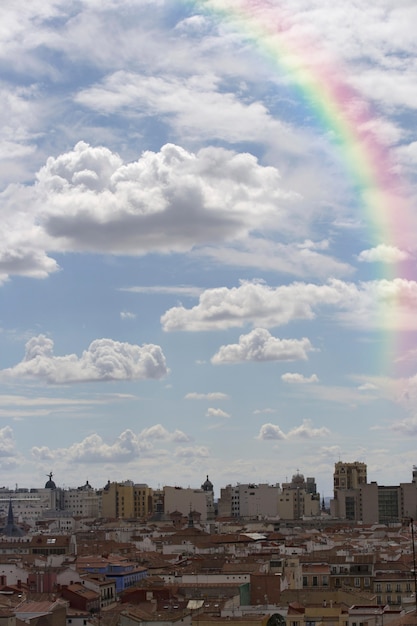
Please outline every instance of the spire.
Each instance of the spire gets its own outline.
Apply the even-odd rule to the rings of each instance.
[[[0,533],[9,537],[20,537],[24,535],[24,531],[15,524],[14,519],[12,504],[12,500],[10,497],[8,511],[7,522],[5,526],[1,530],[0,528]]]
[[[9,500],[9,504],[7,520],[7,526],[12,527],[14,524],[14,518],[13,513],[12,502],[11,497]]]

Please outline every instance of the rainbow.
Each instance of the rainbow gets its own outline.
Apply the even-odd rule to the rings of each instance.
[[[370,105],[351,85],[339,62],[335,63],[313,37],[305,33],[301,36],[295,32],[291,15],[280,7],[280,3],[267,0],[194,0],[188,4],[231,23],[252,42],[257,49],[283,72],[293,84],[299,95],[308,105],[323,129],[337,145],[347,173],[361,200],[361,204],[372,224],[371,233],[374,246],[383,243],[407,249],[413,244],[407,240],[410,230],[407,226],[408,213],[405,190],[389,150],[378,137],[376,129],[376,117],[372,113]],[[386,269],[389,278],[393,277],[391,264]]]
[[[219,18],[225,23],[229,23],[241,34],[290,81],[300,98],[306,102],[322,129],[335,145],[347,175],[357,195],[360,217],[369,222],[369,231],[373,247],[383,243],[405,251],[414,247],[414,243],[409,239],[415,231],[405,188],[389,149],[378,136],[378,120],[370,105],[352,85],[348,74],[340,62],[330,56],[324,47],[310,34],[294,29],[293,17],[279,0],[190,0],[186,3],[202,12]],[[410,262],[383,264],[379,266],[379,278],[390,280],[400,277],[406,280],[413,278]],[[394,332],[384,349],[393,355],[392,341],[397,343],[394,353],[401,351],[399,344],[402,340]],[[380,317],[393,314],[392,309],[387,313],[379,310]],[[397,302],[397,308],[401,308],[401,302]]]

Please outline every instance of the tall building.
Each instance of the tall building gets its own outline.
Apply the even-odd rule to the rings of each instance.
[[[335,465],[333,477],[334,491],[334,497],[330,503],[330,508],[331,514],[335,517],[355,521],[360,521],[361,515],[359,501],[359,490],[361,486],[367,484],[367,467],[365,463],[356,461],[348,463],[338,461]]]
[[[347,490],[354,489],[358,489],[360,485],[367,483],[367,467],[366,463],[360,462],[346,463],[338,461],[340,462],[335,463],[335,468],[333,476],[334,490],[334,494],[336,499],[336,492],[341,489]]]
[[[108,481],[107,485],[102,490],[102,517],[127,519],[140,518],[146,518],[151,515],[153,510],[152,493],[152,489],[145,484],[135,484],[129,480],[121,483]]]
[[[337,477],[340,485],[348,485],[348,488],[335,486],[334,498],[330,504],[331,514],[338,518],[372,524],[377,523],[385,524],[402,522],[404,519],[417,518],[417,485],[414,467],[412,482],[389,486],[379,485],[375,482],[367,483],[364,477],[363,467],[362,471],[361,475],[354,476],[352,482],[348,480],[345,471],[338,478],[335,471],[335,485]],[[346,465],[356,465],[354,464],[342,464]]]
[[[279,498],[278,511],[280,518],[290,520],[301,519],[306,516],[309,517],[320,515],[320,494],[317,493],[315,478],[309,477],[305,480],[303,474],[298,473],[292,476],[291,482],[282,484],[282,491]]]

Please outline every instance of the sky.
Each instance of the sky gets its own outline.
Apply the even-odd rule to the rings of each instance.
[[[411,481],[417,433],[417,256],[416,0],[131,0],[3,0],[1,8],[0,49],[0,162],[0,486],[41,487],[52,470],[57,485],[68,489],[88,482],[99,489],[109,481],[132,480],[156,488],[168,485],[199,487],[208,474],[217,494],[227,483],[284,483],[298,472],[315,478],[321,496],[331,497],[335,462],[366,461],[369,479],[385,485]]]

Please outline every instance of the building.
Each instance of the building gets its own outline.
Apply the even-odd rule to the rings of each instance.
[[[102,491],[102,516],[106,518],[120,518],[124,519],[147,518],[153,513],[152,489],[145,484],[135,484],[129,480],[121,483],[109,481]]]
[[[163,498],[164,504],[164,514],[166,519],[170,519],[171,514],[175,512],[180,513],[186,518],[191,511],[199,513],[201,522],[205,522],[214,518],[214,505],[213,490],[201,488],[197,489],[168,486],[164,486],[163,490],[164,494]]]
[[[339,471],[335,473],[335,483],[344,487],[335,487],[334,498],[331,502],[331,513],[334,517],[369,524],[378,523],[383,524],[398,523],[404,520],[417,517],[417,484],[415,478],[416,469],[413,467],[413,482],[388,486],[378,485],[375,481],[368,483],[362,481],[367,478],[364,471],[359,475],[352,466],[350,473]],[[357,465],[365,464],[342,464],[342,467]],[[339,476],[345,476],[344,480]]]
[[[334,493],[334,497],[330,503],[330,509],[331,515],[338,518],[356,521],[360,520],[359,505],[359,491],[360,487],[367,484],[367,464],[358,461],[347,463],[339,461],[335,465],[333,477]]]
[[[278,514],[281,519],[294,520],[301,519],[304,517],[311,517],[320,515],[320,494],[317,493],[315,479],[310,477],[305,480],[302,474],[298,473],[292,476],[291,482],[282,484],[282,490],[278,500]]]
[[[84,485],[74,489],[67,489],[63,491],[63,495],[64,509],[72,515],[82,517],[87,517],[96,518],[101,517],[101,493],[92,488],[87,479]]]
[[[237,484],[236,486],[228,485],[222,489],[218,503],[218,516],[223,517],[249,518],[256,519],[263,517],[278,518],[278,501],[281,491],[279,485],[259,484],[250,483],[248,484]]]
[[[77,566],[80,572],[88,574],[98,574],[110,580],[115,582],[117,594],[132,586],[136,585],[140,581],[147,576],[147,569],[127,560],[116,557],[118,556],[101,557],[88,556],[78,558],[77,562]]]

